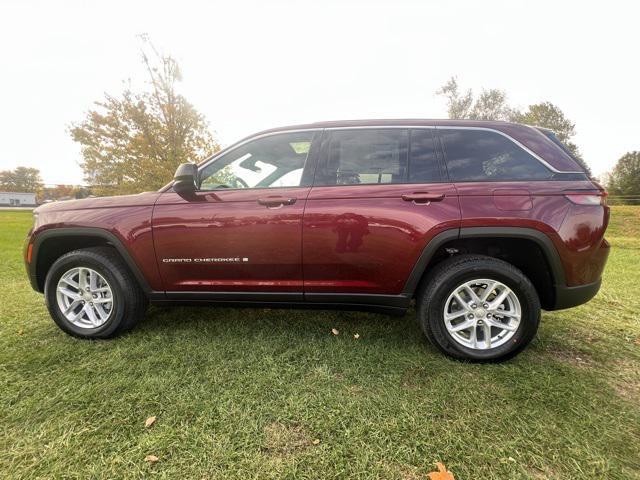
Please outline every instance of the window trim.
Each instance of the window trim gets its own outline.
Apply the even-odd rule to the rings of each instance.
[[[311,149],[317,142],[316,158],[312,158],[310,150],[303,174],[304,179],[307,167],[314,170],[311,174],[312,180],[311,185],[315,186],[315,175],[318,163],[324,159],[323,145],[328,132],[334,130],[383,129],[425,129],[444,130],[449,129],[480,130],[498,133],[511,141],[533,157],[555,174],[585,174],[581,171],[562,171],[555,168],[530,149],[509,135],[494,128],[473,126],[414,125],[408,123],[400,125],[358,125],[327,127],[321,127],[281,130],[250,136],[218,152],[198,165],[198,172],[223,155],[251,141],[270,136],[288,133],[309,132],[319,132],[323,134],[318,137],[314,136]],[[436,150],[439,155],[445,154],[441,140],[437,134],[439,144]],[[443,157],[444,166],[447,177],[436,183],[451,183],[446,173],[446,162]],[[172,187],[173,181],[159,191],[166,192]],[[544,137],[543,133],[538,131],[534,128],[538,133]],[[549,181],[554,179],[552,175],[551,179],[539,181]],[[275,187],[279,188],[290,188],[288,187]]]
[[[499,134],[508,139],[520,148],[532,156],[547,168],[555,173],[583,173],[585,172],[573,171],[562,171],[557,169],[544,160],[544,159],[517,140],[508,134],[494,128],[473,126],[455,126],[449,125],[445,126],[439,125],[435,125],[431,126],[406,124],[406,125],[362,126],[328,127],[324,130],[337,130],[360,129],[375,129],[379,128],[390,129],[395,128],[418,129],[452,130],[476,130],[492,132]]]

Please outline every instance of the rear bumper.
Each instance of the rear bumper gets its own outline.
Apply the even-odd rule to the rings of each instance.
[[[600,288],[602,279],[601,278],[594,282],[589,284],[569,287],[570,286],[555,286],[555,302],[553,310],[557,310],[571,308],[585,303],[592,299],[598,292]]]

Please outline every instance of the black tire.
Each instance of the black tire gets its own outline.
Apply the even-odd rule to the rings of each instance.
[[[79,338],[96,339],[102,339],[114,337],[134,327],[138,321],[144,316],[148,302],[146,296],[116,250],[110,247],[94,247],[72,251],[57,259],[47,273],[44,292],[46,304],[51,316],[56,324],[66,333]],[[76,267],[85,267],[95,270],[106,280],[111,288],[113,297],[113,307],[106,322],[98,327],[92,328],[83,328],[75,325],[66,318],[58,305],[57,296],[57,284],[64,273]]]
[[[540,303],[536,290],[530,281],[519,269],[504,261],[487,256],[475,255],[458,255],[444,261],[437,265],[426,280],[418,295],[418,318],[425,334],[429,341],[447,355],[457,359],[478,362],[493,362],[506,360],[516,355],[526,347],[534,337],[537,331],[540,319]],[[444,309],[448,298],[456,288],[464,283],[476,279],[490,279],[499,281],[511,289],[518,299],[521,309],[521,319],[517,329],[511,338],[505,343],[494,348],[480,349],[469,348],[455,339],[445,326]]]

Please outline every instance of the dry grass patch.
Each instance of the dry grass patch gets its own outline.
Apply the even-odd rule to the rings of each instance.
[[[263,450],[272,456],[285,457],[294,454],[312,445],[314,440],[307,431],[297,425],[285,425],[277,421],[267,425],[264,429],[265,438]]]

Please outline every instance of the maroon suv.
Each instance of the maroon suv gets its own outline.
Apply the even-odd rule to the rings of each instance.
[[[107,338],[131,328],[144,314],[147,302],[360,309],[403,314],[415,298],[418,320],[430,341],[452,357],[482,361],[509,358],[524,348],[536,334],[541,311],[568,308],[587,302],[597,293],[610,247],[604,238],[609,216],[605,190],[591,181],[574,158],[549,130],[502,122],[431,120],[373,120],[329,122],[273,129],[242,140],[199,165],[181,164],[172,183],[159,191],[125,196],[54,203],[35,209],[35,222],[25,245],[25,261],[32,287],[44,295],[53,320],[67,333],[86,338]]]

